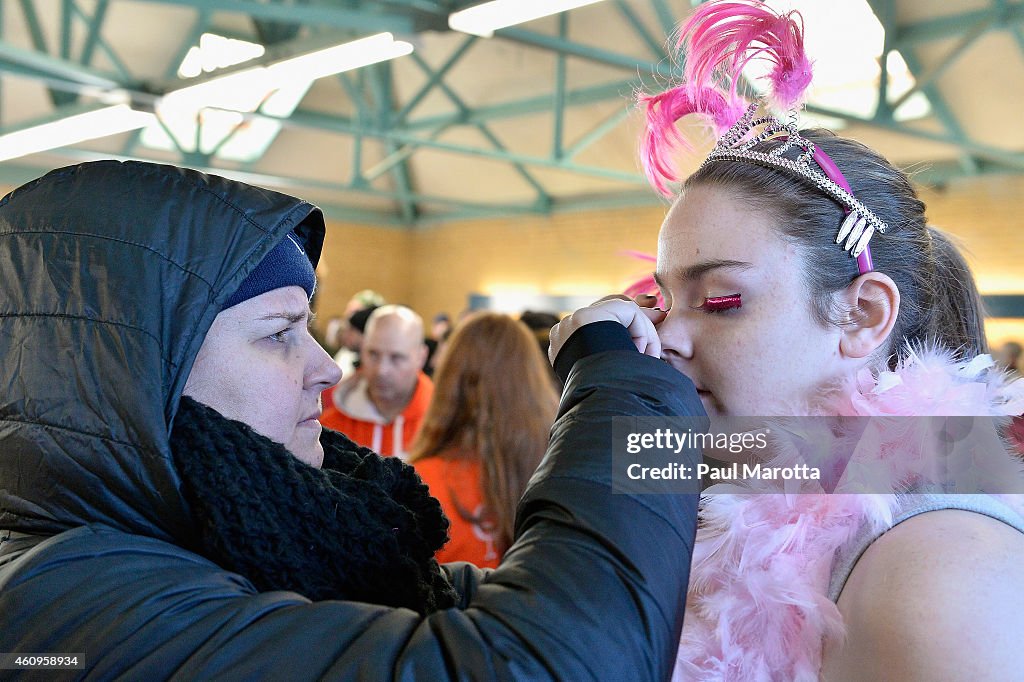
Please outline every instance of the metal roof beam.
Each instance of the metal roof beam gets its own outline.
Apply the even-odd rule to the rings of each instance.
[[[20,0],[21,9],[30,35],[31,41],[36,50],[45,54],[49,52],[44,33],[36,11],[33,0]]]
[[[197,45],[203,33],[208,30],[210,25],[208,12],[201,10],[197,12],[189,31],[167,63],[163,75],[164,80],[169,81],[176,78],[181,64],[193,46]],[[132,155],[141,138],[143,130],[139,129],[131,132],[122,149],[123,154]],[[173,135],[169,135],[173,143],[177,148],[178,144]],[[162,128],[166,131],[166,127],[161,123]]]
[[[65,118],[105,108],[108,105],[92,103],[71,103],[66,105],[55,108],[46,115],[27,120],[20,121],[12,125],[0,127],[0,136],[61,120]]]
[[[548,205],[551,201],[551,197],[544,186],[536,179],[522,163],[513,161],[512,166],[517,172],[534,190],[537,194],[537,203],[540,205]],[[475,125],[481,133],[485,136],[498,152],[507,153],[507,148],[493,132],[484,123],[479,123]]]
[[[440,125],[465,123],[471,124],[538,113],[550,112],[551,105],[551,95],[541,95],[509,102],[474,108],[463,114],[449,114],[427,117],[407,123],[402,129],[409,131],[435,128]],[[639,83],[635,80],[620,81],[568,91],[565,96],[565,106],[581,106],[609,100],[630,101],[632,92]]]
[[[937,81],[947,69],[968,50],[978,39],[989,31],[990,24],[987,20],[969,28],[963,35],[961,39],[938,64],[922,72],[914,73],[916,82],[914,86],[889,105],[893,111],[897,109],[912,96],[918,92],[922,92]]]
[[[194,7],[199,10],[240,13],[256,19],[276,21],[314,26],[327,26],[365,32],[389,31],[399,33],[411,33],[416,29],[413,18],[407,14],[386,13],[367,9],[349,9],[336,5],[297,3],[261,2],[254,0],[149,0],[166,4]],[[384,3],[366,3],[368,8],[387,7]]]
[[[72,24],[73,12],[72,8],[73,0],[62,0],[60,16],[60,44],[59,57],[65,60],[70,60],[71,56]]]
[[[452,6],[452,2],[440,2],[433,0],[386,0],[387,4],[392,5],[397,5],[420,11],[426,13],[441,14],[446,15],[458,8]],[[478,2],[480,0],[471,0],[470,4]]]
[[[1024,31],[1020,25],[1015,25],[1010,28],[1010,32],[1016,43],[1021,53],[1024,54]],[[998,12],[1001,17],[1005,17],[1008,6],[1007,0],[993,0],[993,8]]]
[[[539,204],[544,205],[548,204],[551,198],[547,191],[535,177],[521,164],[512,162],[512,166],[521,177],[534,189],[538,196],[537,200]],[[438,86],[462,115],[470,110],[465,102],[442,80],[438,80]],[[473,125],[481,132],[498,151],[505,152],[506,148],[492,131],[488,128],[484,122],[478,122]],[[417,64],[428,76],[432,74],[432,70],[426,62],[413,52],[414,59]],[[453,124],[444,124],[428,137],[432,140],[436,139],[448,128]],[[407,144],[402,148],[409,150],[410,155],[416,146]]]
[[[928,79],[923,75],[925,71],[917,57],[914,46],[906,46],[900,51],[909,70],[918,82],[915,89],[921,92],[928,98],[933,114],[949,134],[951,143],[961,147],[967,139],[967,134],[954,114],[946,99],[935,84],[938,74]],[[900,29],[895,22],[895,10],[893,0],[869,0],[869,4],[882,24],[885,32],[885,56],[895,43],[894,37]],[[874,118],[877,122],[891,124],[895,130],[911,134],[913,130],[905,123],[901,124],[894,121],[892,114],[907,97],[902,97],[895,103],[889,104],[887,96],[887,88],[880,87],[879,107]],[[965,150],[959,161],[967,173],[975,164],[974,159]],[[884,86],[887,68],[881,71]],[[921,82],[922,77],[928,82]]]
[[[435,87],[442,84],[444,77],[450,70],[465,54],[468,50],[477,41],[477,36],[467,36],[463,41],[442,65],[437,69],[428,69],[428,80],[421,88],[404,106],[393,118],[394,124],[399,125],[404,123],[409,115]],[[426,65],[420,57],[419,64]]]
[[[101,30],[109,4],[108,0],[99,0],[96,5],[95,11],[89,23],[87,36],[80,57],[80,63],[85,64],[91,63],[93,54],[101,39]],[[76,14],[84,18],[84,14],[73,1],[71,5]]]
[[[934,142],[942,143],[961,148],[977,156],[997,162],[1013,168],[1024,169],[1024,154],[1013,152],[976,142],[965,138],[960,139],[948,134],[943,134],[917,129],[893,122],[879,119],[866,119],[852,115],[847,112],[835,110],[809,104],[806,108],[811,113],[842,119],[847,122],[859,124]]]
[[[374,165],[363,173],[362,180],[365,182],[371,182],[386,172],[396,164],[408,159],[417,149],[417,145],[405,144],[403,146]],[[437,129],[429,134],[428,139],[433,140],[438,138],[443,132],[452,126],[448,125]],[[362,137],[360,136],[355,138],[356,142],[362,142]]]
[[[28,29],[32,44],[36,51],[54,60],[59,58],[50,57],[48,44],[33,0],[21,0],[22,13]],[[48,88],[48,93],[52,104],[56,107],[67,105],[75,101],[75,95],[67,90],[60,88]],[[64,52],[68,50],[67,44],[71,29],[65,25],[69,23],[70,13],[67,6],[68,0],[64,0],[61,5],[62,9],[61,35],[62,39],[61,51]]]
[[[954,114],[946,99],[933,83],[925,86],[922,90],[929,100],[933,113],[949,134],[951,138],[962,148],[968,139],[967,133]],[[912,49],[902,53],[907,66],[915,76],[922,71],[921,65],[916,55],[916,51]],[[975,161],[970,154],[965,148],[960,162],[970,167],[974,165]],[[904,123],[904,129],[908,129]]]
[[[372,65],[367,69],[371,89],[373,92],[378,118],[387,128],[391,127],[393,110],[392,75],[391,65],[385,62]],[[394,179],[397,191],[397,203],[405,223],[410,225],[414,223],[418,212],[413,196],[412,182],[407,160],[403,160],[393,166],[389,171]],[[383,138],[386,151],[390,155],[397,151],[397,144],[393,139]]]
[[[657,41],[625,0],[615,0],[615,5],[622,16],[630,25],[634,32],[645,44],[650,51],[653,57],[660,60],[665,55],[666,45],[662,42]]]
[[[357,84],[353,83],[350,73],[338,73],[337,78],[356,107],[357,114],[361,121],[369,120],[372,116],[369,103],[363,91]]]
[[[122,89],[131,90],[138,87],[138,83],[126,81],[114,75],[72,62],[60,59],[41,52],[19,48],[4,42],[0,42],[0,61],[15,67],[20,67],[22,73],[36,74],[50,81],[64,81],[69,89],[80,90],[84,88],[103,90]],[[17,73],[16,69],[7,69]],[[4,65],[0,64],[0,70]]]
[[[109,5],[108,0],[98,0],[93,18],[85,14],[77,4],[72,3],[72,9],[77,17],[89,24],[89,31],[78,62],[84,65],[90,65],[96,48],[100,49],[117,70],[121,78],[127,81],[134,80],[131,72],[107,41],[102,37],[101,28]]]
[[[4,125],[3,124],[3,115],[2,113],[4,109],[3,104],[3,94],[4,84],[0,78],[0,126]],[[4,35],[4,13],[0,10],[0,36]]]
[[[195,170],[241,181],[258,186],[278,189],[285,192],[306,193],[324,190],[335,192],[341,191],[378,198],[398,200],[399,192],[369,187],[354,187],[326,182],[316,178],[304,178],[263,173],[256,171],[220,168],[198,160],[200,162],[184,164]],[[458,209],[505,212],[540,212],[535,204],[514,203],[490,204],[462,200],[436,195],[413,193],[409,197],[419,204]],[[122,160],[143,160],[167,164],[166,158],[155,158],[147,155],[121,156],[69,147],[53,152],[73,162],[81,162],[105,159]],[[10,184],[21,184],[36,178],[49,170],[16,165],[6,162],[0,165],[0,180],[4,179],[3,171],[20,168],[24,169],[24,178],[8,178]],[[338,220],[344,219],[346,212],[365,210],[357,208],[315,202],[322,208],[333,206],[338,213],[327,217]],[[390,217],[389,225],[408,225],[392,213],[380,213]]]
[[[651,3],[661,25],[662,30],[666,36],[672,35],[681,17],[675,16],[668,6],[666,0],[651,0]]]
[[[553,101],[553,125],[552,158],[561,160],[563,155],[564,116],[565,106],[566,78],[566,55],[560,52],[555,57],[555,65]],[[558,17],[558,23],[559,39],[563,41],[567,40],[568,32],[568,13],[562,12]]]
[[[1007,4],[1004,8],[993,7],[930,19],[900,26],[894,38],[894,44],[897,49],[902,49],[907,46],[963,35],[965,26],[974,26],[986,21],[996,28],[1009,28],[1024,25],[1024,4]]]
[[[556,37],[518,28],[505,28],[495,32],[494,36],[518,43],[546,49],[555,53],[575,57],[634,72],[656,74],[666,77],[673,77],[674,69],[666,62],[651,62],[635,57],[616,53],[600,48],[571,41]]]
[[[611,169],[587,166],[530,155],[484,149],[434,140],[425,139],[405,131],[384,129],[372,126],[361,126],[348,120],[311,111],[297,110],[289,119],[276,119],[285,125],[332,131],[350,135],[361,135],[382,139],[390,139],[396,142],[460,154],[525,165],[558,169],[631,184],[641,184],[645,181],[639,174]]]
[[[614,112],[603,121],[599,123],[592,129],[579,138],[572,146],[565,151],[564,158],[571,159],[602,138],[614,129],[629,116],[632,111],[631,107],[623,106],[622,109]]]
[[[879,65],[880,69],[875,117],[892,119],[893,107],[889,106],[888,87],[888,71],[887,67],[888,57],[892,49],[892,37],[895,31],[895,14],[893,0],[868,0],[868,4],[883,27],[883,46]]]

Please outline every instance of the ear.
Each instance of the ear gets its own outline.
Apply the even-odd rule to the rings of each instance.
[[[840,352],[843,357],[860,359],[868,356],[884,344],[891,332],[899,312],[900,300],[900,293],[894,281],[886,275],[878,272],[871,272],[859,276],[840,294],[841,302],[849,312],[849,318],[844,326],[840,341]]]

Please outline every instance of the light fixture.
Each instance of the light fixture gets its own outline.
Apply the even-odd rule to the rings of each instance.
[[[414,51],[411,43],[395,40],[391,33],[382,33],[373,36],[291,57],[266,65],[244,68],[166,93],[157,100],[156,107],[162,115],[171,110],[195,117],[200,110],[208,108],[241,112],[254,111],[276,90],[293,89],[296,82],[309,82],[322,77],[405,55]],[[155,114],[137,110],[122,101],[13,132],[0,136],[0,161],[150,126],[155,127],[158,122]]]
[[[153,148],[213,153],[223,159],[250,162],[260,158],[280,130],[281,122],[268,119],[249,120],[239,126],[240,114],[257,111],[284,119],[288,118],[316,79],[409,54],[414,48],[409,42],[395,40],[391,33],[382,33],[338,45],[329,35],[319,36],[317,48],[296,55],[294,51],[267,55],[260,65],[247,64],[262,46],[206,33],[182,63],[179,75],[207,71],[206,79],[167,92],[155,105],[160,124],[146,127],[140,139],[143,144]],[[226,72],[199,66],[210,63],[236,68]]]
[[[282,60],[272,64],[245,68],[171,91],[161,97],[161,104],[179,107],[201,107],[234,108],[241,111],[252,111],[260,102],[232,104],[247,94],[262,100],[268,91],[282,87],[299,80],[310,82],[320,78],[406,55],[414,51],[411,43],[395,40],[391,33],[381,33],[375,35]]]
[[[491,37],[496,30],[561,12],[596,3],[602,0],[494,0],[449,14],[449,25],[451,29],[483,37]]]
[[[0,161],[6,160],[141,128],[155,121],[154,114],[133,109],[130,105],[122,103],[103,107],[0,135]]]
[[[405,41],[395,40],[392,34],[385,32],[343,44],[326,48],[269,65],[267,69],[268,75],[276,82],[284,84],[299,79],[312,81],[320,78],[410,54],[413,50],[413,45]]]

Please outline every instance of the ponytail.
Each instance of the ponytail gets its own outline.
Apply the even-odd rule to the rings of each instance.
[[[948,234],[930,225],[927,230],[931,240],[933,273],[931,290],[928,297],[932,304],[927,313],[927,339],[939,342],[944,347],[955,352],[963,360],[989,351],[985,334],[983,304],[970,269],[960,250]]]

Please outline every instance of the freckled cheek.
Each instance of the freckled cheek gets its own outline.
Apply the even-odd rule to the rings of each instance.
[[[725,358],[733,357],[737,354],[748,353],[752,342],[751,328],[756,328],[757,322],[751,323],[736,317],[730,311],[713,315],[705,314],[704,323],[694,329],[694,342],[700,344],[704,354],[712,353],[717,356]]]
[[[296,389],[301,389],[304,385],[304,378],[306,374],[310,369],[311,364],[308,357],[305,353],[298,351],[289,359],[288,369],[291,385]]]

